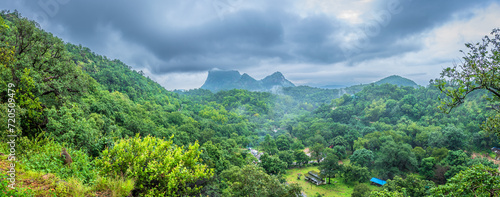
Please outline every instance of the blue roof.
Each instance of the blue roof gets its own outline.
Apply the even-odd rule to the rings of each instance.
[[[376,178],[372,177],[370,181],[376,183],[380,185],[382,185],[386,184],[386,181]]]

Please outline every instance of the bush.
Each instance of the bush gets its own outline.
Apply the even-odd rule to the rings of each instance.
[[[169,141],[149,136],[141,139],[138,134],[133,138],[119,140],[112,149],[104,150],[100,159],[96,160],[96,165],[100,168],[103,176],[114,177],[122,176],[136,180],[136,188],[134,195],[138,194],[148,196],[181,196],[198,194],[202,187],[201,183],[213,175],[213,169],[207,169],[206,165],[200,163],[199,157],[201,153],[198,143],[191,145],[185,150],[181,147],[173,145],[172,137]]]
[[[96,176],[96,172],[93,161],[82,150],[76,150],[66,147],[68,152],[72,158],[73,162],[69,167],[65,165],[63,157],[60,155],[63,145],[57,143],[52,140],[44,139],[42,144],[35,140],[24,143],[28,146],[25,149],[26,153],[19,158],[27,170],[40,171],[47,173],[52,173],[57,174],[59,178],[66,179],[73,177],[77,178],[86,183],[92,183]],[[37,146],[29,146],[33,144]]]

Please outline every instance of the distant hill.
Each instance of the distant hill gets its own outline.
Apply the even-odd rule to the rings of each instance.
[[[379,85],[387,83],[390,84],[401,86],[407,86],[416,88],[419,86],[415,82],[409,79],[397,75],[394,75],[387,77],[376,82],[373,84]]]
[[[285,78],[282,73],[276,72],[268,76],[261,80],[257,80],[245,73],[242,76],[237,70],[210,70],[207,78],[201,89],[205,89],[216,92],[222,90],[239,89],[243,89],[253,91],[270,91],[276,87],[295,87],[295,85]]]

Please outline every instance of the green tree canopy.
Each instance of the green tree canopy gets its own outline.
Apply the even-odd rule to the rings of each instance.
[[[252,164],[241,167],[234,166],[229,169],[222,172],[221,177],[226,180],[228,185],[227,188],[223,189],[223,196],[233,197],[248,196],[256,196],[269,197],[276,196],[291,197],[295,197],[300,195],[302,189],[296,184],[281,184],[278,179],[274,176],[266,174],[262,169]]]
[[[470,168],[464,170],[460,172],[453,177],[449,179],[447,183],[432,189],[431,192],[434,196],[462,196],[466,197],[479,196],[499,196],[500,190],[500,174],[497,169],[491,168],[481,165],[475,165]]]
[[[365,149],[359,149],[355,151],[354,152],[350,157],[350,161],[356,164],[364,167],[368,167],[372,166],[372,162],[374,161],[374,156],[372,151]]]

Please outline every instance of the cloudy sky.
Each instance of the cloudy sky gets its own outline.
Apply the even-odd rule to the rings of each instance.
[[[1,0],[0,9],[17,10],[23,15],[39,22],[41,27],[68,42],[85,46],[97,53],[113,59],[119,59],[137,70],[141,70],[169,90],[199,88],[206,78],[208,70],[215,68],[239,71],[260,79],[278,70],[296,85],[320,86],[325,85],[349,85],[372,82],[387,76],[396,74],[413,80],[422,85],[427,85],[430,79],[437,78],[442,69],[459,62],[466,42],[477,42],[494,28],[500,27],[500,2],[496,0],[473,1],[469,0],[255,0],[159,0],[141,1],[119,0]]]

